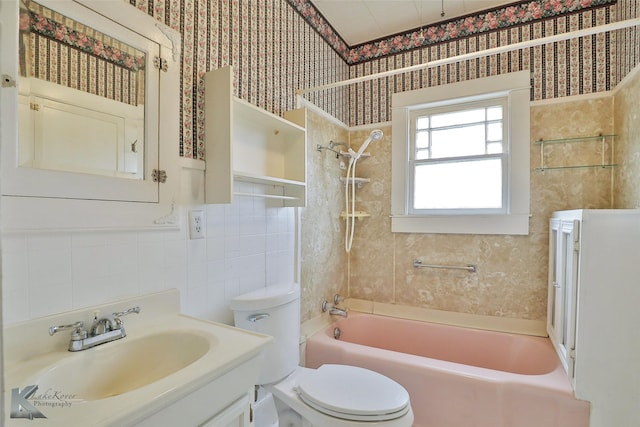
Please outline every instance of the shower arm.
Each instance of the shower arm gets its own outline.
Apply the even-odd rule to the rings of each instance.
[[[328,150],[336,154],[336,158],[339,158],[342,153],[341,152],[334,149],[337,146],[343,146],[348,149],[350,147],[346,144],[347,143],[330,141],[328,147],[323,146],[319,144],[316,145],[316,150],[320,152],[323,150]]]
[[[316,145],[316,149],[319,153],[320,152],[323,150],[328,150],[336,154],[336,158],[339,158],[341,154],[339,151],[337,151],[330,147],[323,146],[319,144]]]
[[[350,146],[346,143],[342,142],[338,142],[330,141],[329,146],[330,149],[334,149],[337,146],[342,146],[348,149],[349,147]]]

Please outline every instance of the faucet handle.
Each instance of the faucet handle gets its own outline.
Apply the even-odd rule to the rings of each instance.
[[[134,313],[136,314],[140,313],[141,310],[139,306],[136,306],[123,311],[119,312],[112,313],[113,318],[116,325],[116,328],[123,329],[124,329],[123,323],[121,319],[121,317]]]
[[[59,331],[72,329],[74,330],[71,335],[71,340],[79,340],[83,339],[87,337],[87,332],[84,328],[84,322],[80,321],[72,324],[53,326],[49,327],[49,334],[52,336]]]
[[[333,300],[334,304],[337,305],[344,301],[344,297],[340,296],[339,294],[335,294]]]
[[[111,315],[115,318],[119,318],[126,315],[134,313],[138,314],[141,310],[139,306],[138,306],[131,308],[121,312],[116,312]]]

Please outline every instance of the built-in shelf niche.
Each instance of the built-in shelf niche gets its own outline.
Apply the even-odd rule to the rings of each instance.
[[[233,95],[233,68],[229,66],[205,73],[205,146],[206,154],[205,203],[232,203],[234,195],[246,197],[261,197],[282,201],[282,206],[306,206],[306,111],[302,109],[285,112],[283,118],[266,111],[238,98]],[[234,181],[255,183],[265,187],[264,192],[258,193],[234,192]]]

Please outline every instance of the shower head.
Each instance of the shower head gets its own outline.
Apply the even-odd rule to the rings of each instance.
[[[369,143],[373,141],[377,141],[381,140],[383,136],[383,132],[381,130],[377,129],[371,132],[369,136],[364,142],[361,146],[356,154],[356,158],[359,158],[366,149],[368,147]]]
[[[369,137],[372,141],[378,141],[383,138],[383,133],[381,130],[377,129],[372,131]]]

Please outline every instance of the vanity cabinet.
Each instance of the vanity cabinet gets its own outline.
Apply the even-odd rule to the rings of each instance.
[[[233,95],[233,68],[229,66],[205,73],[204,79],[205,89],[205,143],[206,161],[205,184],[205,203],[231,203],[234,196],[249,197],[263,197],[281,201],[282,206],[306,206],[306,111],[302,109],[286,112],[283,118],[259,108],[238,98]],[[264,191],[249,194],[238,191],[234,192],[234,183],[237,181],[260,184],[264,187]]]
[[[550,234],[547,332],[573,386],[576,398],[591,401],[591,427],[634,425],[640,417],[640,408],[637,404],[640,393],[640,372],[637,367],[640,360],[640,277],[640,210],[573,210],[555,212],[550,220]]]
[[[247,393],[246,395],[239,399],[224,410],[201,425],[201,427],[249,427],[253,425],[251,402],[250,393]]]

